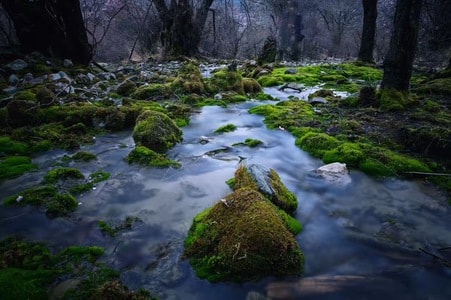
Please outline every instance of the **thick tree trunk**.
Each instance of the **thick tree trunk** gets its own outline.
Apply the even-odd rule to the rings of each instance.
[[[68,58],[77,63],[88,64],[92,58],[91,47],[88,42],[81,12],[79,0],[38,0],[34,1],[20,0],[0,0],[1,3],[13,22],[23,51],[27,52],[38,51],[49,56],[61,58]]]
[[[397,0],[394,21],[394,31],[392,34],[388,53],[384,61],[384,73],[381,88],[392,88],[401,91],[407,91],[409,88],[413,62],[416,48],[419,25],[419,18],[423,0]]]
[[[186,56],[190,57],[198,55],[198,46],[201,40],[202,31],[204,27],[209,9],[213,1],[214,0],[202,0],[201,4],[196,12],[194,12],[189,0],[171,0],[169,8],[164,0],[154,0],[154,3],[164,26],[161,38],[161,41],[165,51],[165,54],[171,56]]]
[[[285,3],[286,9],[282,10],[278,16],[279,22],[277,32],[279,49],[278,50],[277,60],[282,60],[287,59],[294,60],[298,60],[300,56],[300,47],[301,43],[305,36],[300,33],[303,28],[302,21],[302,17],[300,9],[300,3],[296,0],[290,0]]]
[[[362,36],[360,48],[358,58],[361,61],[369,63],[373,63],[374,61],[373,55],[375,35],[376,31],[377,9],[377,4],[378,0],[362,0],[363,7],[364,11],[364,16],[363,23]]]

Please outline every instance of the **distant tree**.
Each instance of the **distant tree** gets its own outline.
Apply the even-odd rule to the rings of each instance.
[[[376,30],[377,10],[377,4],[378,0],[362,0],[364,17],[363,18],[363,22],[362,35],[358,59],[363,62],[372,63],[374,62],[373,54],[375,37]]]
[[[49,56],[63,58],[71,58],[75,63],[88,64],[92,57],[91,45],[89,45],[80,8],[79,0],[37,0],[33,1],[23,0],[0,0],[1,4],[8,14],[14,25],[17,37],[20,43],[21,48],[26,52],[38,51]]]
[[[192,57],[198,54],[198,47],[201,40],[203,30],[209,10],[214,0],[199,0],[196,6],[189,0],[170,0],[168,5],[164,0],[154,0],[153,2],[157,10],[163,26],[163,31],[161,37],[161,41],[166,55],[175,56],[182,55]]]
[[[381,88],[392,88],[401,91],[407,91],[409,88],[416,46],[419,27],[419,21],[423,0],[397,0],[394,21],[394,30],[391,39],[388,53],[384,61],[384,66],[383,79],[381,84]]]

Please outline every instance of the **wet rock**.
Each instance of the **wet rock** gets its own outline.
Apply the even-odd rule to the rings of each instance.
[[[321,97],[315,97],[311,99],[308,102],[313,105],[318,104],[327,104],[327,100],[325,98]]]
[[[351,183],[351,178],[348,171],[346,167],[346,164],[344,163],[335,162],[335,163],[328,164],[321,167],[316,170],[316,174],[317,174],[322,178],[330,182],[341,186],[345,186]]]
[[[255,291],[252,291],[248,293],[246,297],[246,300],[268,300],[270,299],[264,296],[264,295],[259,293]]]
[[[68,68],[73,66],[73,62],[69,59],[64,59],[63,62],[63,67]]]
[[[8,68],[13,71],[19,71],[28,67],[28,65],[24,60],[20,59],[17,59],[12,62],[8,64],[7,65]]]
[[[286,188],[286,187],[282,182],[278,174],[273,170],[261,165],[253,164],[242,164],[235,173],[235,188],[238,189],[244,187],[249,187],[255,189],[261,193],[277,206],[292,215],[296,210],[298,205],[296,196]]]
[[[23,79],[24,84],[25,83],[32,83],[32,82],[34,78],[33,74],[31,73],[26,73]]]
[[[103,80],[116,80],[116,75],[113,73],[107,72],[103,72],[105,73],[101,73],[97,74],[97,77]]]
[[[163,113],[149,110],[142,113],[137,119],[137,122],[134,128],[133,135],[136,144],[144,146],[159,153],[163,153],[174,146],[177,143],[182,141],[182,131],[177,126],[173,120]]]
[[[7,95],[12,95],[18,91],[18,88],[17,88],[13,86],[10,86],[8,87],[4,89],[3,88],[3,92]]]
[[[289,70],[288,68],[285,72],[285,74],[296,74],[297,73],[297,69],[291,68]]]
[[[198,276],[213,282],[218,281],[243,281],[257,279],[272,275],[278,276],[291,275],[298,275],[302,273],[304,261],[303,255],[296,242],[293,233],[289,231],[281,217],[277,208],[266,199],[261,193],[249,188],[243,188],[237,190],[230,195],[224,198],[214,206],[198,214],[194,220],[185,243],[185,251],[184,256],[189,259]]]
[[[202,137],[199,137],[199,143],[202,144],[206,144],[213,140],[213,138],[208,137],[204,136],[200,136]]]
[[[9,77],[8,81],[10,85],[17,86],[15,85],[19,84],[20,80],[18,76],[14,74],[11,74]]]
[[[116,90],[117,94],[118,94],[122,96],[127,96],[134,92],[136,89],[136,85],[134,82],[129,80],[126,80],[124,81],[118,85]]]

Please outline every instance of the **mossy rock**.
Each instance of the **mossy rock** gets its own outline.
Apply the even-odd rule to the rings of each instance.
[[[89,162],[90,161],[97,160],[97,156],[94,154],[90,152],[83,151],[79,151],[73,155],[72,158],[74,160]]]
[[[71,195],[66,193],[60,193],[52,186],[45,185],[38,187],[25,190],[17,194],[7,198],[4,203],[6,205],[24,205],[41,206],[47,208],[47,215],[51,218],[60,216],[64,216],[73,211],[78,207],[78,203],[75,198]]]
[[[58,100],[56,96],[53,92],[53,91],[45,87],[42,87],[38,89],[36,93],[36,100],[41,106],[45,106],[50,105],[54,103]]]
[[[232,132],[236,130],[237,128],[237,126],[233,124],[228,124],[221,126],[215,130],[215,133],[223,133]]]
[[[126,158],[126,161],[131,164],[134,163],[145,166],[152,167],[158,167],[162,168],[173,167],[180,167],[179,163],[170,159],[165,155],[151,150],[144,146],[138,146],[130,152]]]
[[[174,121],[169,118],[166,114],[159,112],[148,110],[142,113],[137,119],[137,122],[133,131],[133,137],[136,144],[144,146],[158,153],[163,153],[174,146],[177,143],[182,141],[182,131],[177,126]]]
[[[294,214],[298,206],[298,202],[296,197],[282,182],[278,174],[272,169],[267,168],[261,165],[251,164],[247,165],[243,164],[235,171],[235,181],[234,186],[236,190],[245,187],[254,189],[262,194],[275,205],[289,214]]]
[[[349,166],[358,167],[361,161],[365,158],[365,154],[357,143],[343,143],[333,149],[325,151],[322,158],[325,164],[329,164],[335,162],[345,163]]]
[[[268,87],[277,86],[281,85],[285,83],[284,79],[278,77],[270,76],[266,76],[266,75],[258,78],[257,82],[263,87]]]
[[[247,146],[251,148],[255,148],[263,144],[264,143],[260,140],[256,139],[247,138],[244,142],[236,143],[231,146],[237,146],[242,145]]]
[[[241,75],[238,71],[231,71],[225,68],[213,73],[211,80],[210,78],[212,92],[232,91],[242,95],[244,94],[243,79]]]
[[[196,216],[186,238],[184,256],[189,259],[198,277],[214,282],[221,281],[232,281],[239,282],[258,279],[268,276],[276,276],[299,275],[303,273],[304,257],[292,234],[279,214],[278,209],[258,192],[248,188],[242,188],[235,191],[214,206],[202,212]]]
[[[10,126],[14,127],[18,127],[30,125],[34,125],[37,123],[38,119],[36,115],[37,105],[35,101],[25,100],[13,100],[7,104],[7,122]]]
[[[133,93],[136,89],[137,87],[135,83],[133,81],[129,80],[125,80],[125,81],[118,85],[116,89],[116,93],[121,96],[128,96]]]
[[[29,154],[29,150],[27,144],[17,141],[13,140],[8,136],[0,136],[0,158],[1,156],[10,155],[24,155]]]
[[[174,81],[171,84],[171,89],[177,93],[190,94],[203,94],[205,90],[205,85],[201,73],[199,66],[195,62],[191,61],[187,62],[179,69],[178,74]]]
[[[261,92],[262,90],[262,88],[258,81],[252,78],[244,78],[242,79],[243,89],[245,93],[256,94]]]
[[[171,86],[169,84],[153,83],[153,84],[141,86],[136,89],[131,96],[135,99],[142,100],[158,100],[166,98],[169,98],[172,94]]]
[[[34,92],[27,90],[23,91],[20,91],[14,94],[13,96],[13,100],[31,101],[34,102],[36,101],[36,95]]]
[[[86,178],[84,176],[78,169],[70,167],[60,167],[49,171],[44,177],[44,183],[53,184],[59,182],[57,181],[62,181],[70,179],[82,179]]]
[[[32,170],[37,169],[37,165],[32,163],[30,158],[25,156],[8,156],[4,158],[0,158],[0,181],[4,180],[9,179],[15,178],[27,172]]]

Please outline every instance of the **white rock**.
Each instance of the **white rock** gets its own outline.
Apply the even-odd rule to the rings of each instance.
[[[351,183],[351,177],[349,176],[349,172],[346,167],[346,164],[344,163],[335,162],[335,163],[328,164],[321,167],[316,170],[316,172],[320,177],[325,179],[330,182],[341,186],[345,186]]]

